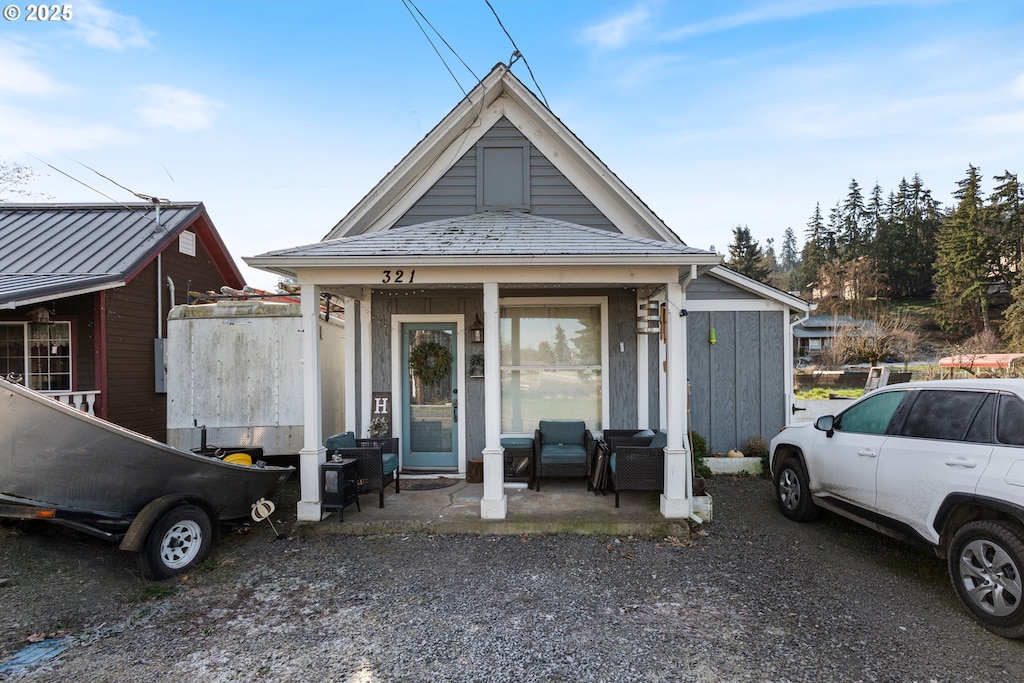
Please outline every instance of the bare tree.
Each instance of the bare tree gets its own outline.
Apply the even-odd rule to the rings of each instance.
[[[841,325],[837,317],[835,324],[835,335],[832,345],[824,355],[827,364],[836,367],[851,361],[867,362],[874,366],[886,358],[893,357],[902,359],[905,363],[917,352],[921,342],[921,334],[909,317],[900,313],[887,313],[874,320],[855,321],[853,324]]]
[[[0,202],[6,202],[19,197],[32,197],[35,193],[29,187],[32,180],[36,175],[35,171],[28,167],[10,160],[0,159]]]

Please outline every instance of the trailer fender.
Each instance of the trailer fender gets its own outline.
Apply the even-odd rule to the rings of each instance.
[[[168,494],[150,502],[136,515],[119,546],[119,550],[131,552],[141,552],[145,546],[146,539],[152,526],[169,510],[182,504],[190,504],[199,507],[205,511],[210,518],[216,542],[219,531],[218,516],[211,506],[205,500],[186,494]]]

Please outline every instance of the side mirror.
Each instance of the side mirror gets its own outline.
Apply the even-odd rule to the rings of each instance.
[[[834,433],[834,426],[835,418],[831,414],[818,417],[814,424],[815,428],[821,431],[825,431],[828,437],[832,437]]]

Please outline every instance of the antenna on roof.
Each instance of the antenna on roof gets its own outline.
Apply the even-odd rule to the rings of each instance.
[[[169,199],[157,197],[137,192],[120,183],[82,162],[72,159],[72,160],[101,177],[138,198],[154,205],[155,209],[155,221],[158,226],[163,227],[160,221],[160,205],[172,203]]]
[[[50,163],[31,154],[28,155],[51,169],[110,200],[110,201],[138,214],[151,222],[154,222],[158,228],[162,228],[159,222],[155,221],[133,207],[126,204],[116,199],[66,172]],[[170,200],[147,196],[136,193],[127,188],[116,183],[113,183],[135,195],[157,205],[157,218],[159,218],[159,203],[170,203]]]

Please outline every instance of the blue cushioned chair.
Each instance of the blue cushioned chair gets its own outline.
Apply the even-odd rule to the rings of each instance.
[[[584,421],[540,421],[534,440],[534,464],[535,490],[539,491],[540,477],[586,477],[588,490],[590,490],[590,469],[596,450],[596,442]]]
[[[330,436],[326,442],[329,460],[336,455],[342,458],[353,458],[357,460],[357,467],[360,484],[360,491],[379,490],[379,507],[384,508],[384,489],[394,481],[395,493],[400,493],[399,468],[399,441],[398,437],[388,438],[375,438],[357,439],[352,431]]]

